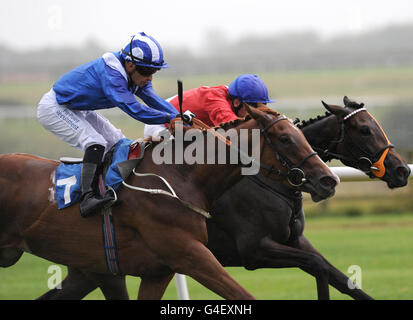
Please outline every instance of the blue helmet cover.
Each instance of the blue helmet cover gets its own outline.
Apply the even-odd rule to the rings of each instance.
[[[141,32],[136,35],[133,35],[131,41],[129,41],[121,51],[121,55],[123,59],[129,61],[133,61],[136,65],[148,67],[159,68],[168,68],[169,66],[163,59],[163,51],[159,43],[152,37],[148,35],[143,32]],[[133,57],[130,56],[132,53]]]
[[[257,103],[257,102],[266,103],[271,103],[276,100],[269,99],[268,94],[268,90],[264,82],[256,75],[248,74],[238,76],[229,86],[228,89],[230,95],[234,97],[239,99],[244,102]]]

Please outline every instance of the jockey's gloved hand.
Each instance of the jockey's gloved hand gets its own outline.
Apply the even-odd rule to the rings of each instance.
[[[192,119],[196,117],[196,115],[189,110],[188,110],[183,113],[182,118],[183,122],[187,124],[192,125]]]

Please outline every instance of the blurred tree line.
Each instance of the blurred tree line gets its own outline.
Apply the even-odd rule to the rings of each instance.
[[[215,75],[224,74],[257,73],[278,71],[323,70],[352,68],[413,66],[413,24],[386,27],[355,35],[344,35],[325,40],[315,33],[307,32],[263,36],[251,35],[236,41],[227,38],[223,32],[216,29],[212,30],[205,36],[202,50],[196,54],[187,48],[164,48],[166,59],[171,66],[167,74],[172,77],[188,75],[205,74]],[[0,43],[0,81],[16,74],[46,74],[49,81],[53,81],[69,70],[79,65],[97,58],[107,51],[116,51],[121,48],[106,48],[92,39],[84,46],[80,48],[69,47],[49,48],[33,51],[15,51]],[[389,131],[393,143],[405,150],[413,150],[413,132],[410,127],[413,116],[413,101],[407,101],[397,103],[379,117],[385,129]],[[14,100],[6,100],[3,96],[2,105],[18,105]],[[413,162],[413,153],[409,157]]]
[[[355,35],[344,35],[325,40],[316,34],[311,32],[294,33],[264,36],[254,35],[247,36],[237,41],[231,41],[219,30],[211,30],[204,40],[204,45],[201,53],[196,54],[185,48],[164,48],[167,62],[172,66],[168,73],[171,75],[233,73],[298,70],[344,68],[356,67],[395,66],[413,65],[413,24],[391,26]],[[0,43],[0,73],[8,73],[19,72],[30,73],[49,72],[50,78],[55,79],[65,72],[81,64],[99,57],[106,51],[116,51],[121,48],[103,48],[101,44],[91,40],[82,48],[63,47],[59,48],[45,48],[41,50],[20,52],[8,48]]]

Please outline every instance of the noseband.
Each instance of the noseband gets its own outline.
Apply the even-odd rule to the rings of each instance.
[[[317,152],[312,152],[305,157],[298,165],[294,165],[285,157],[281,155],[281,154],[274,145],[268,135],[267,131],[279,122],[283,120],[290,120],[286,117],[281,117],[275,119],[266,126],[264,128],[260,123],[260,133],[264,136],[265,140],[269,145],[275,154],[278,161],[287,169],[287,173],[273,167],[273,165],[269,166],[262,164],[261,165],[264,169],[268,170],[269,174],[273,174],[286,177],[288,181],[292,186],[297,187],[301,186],[307,181],[305,178],[305,174],[301,168],[308,159],[317,154]]]
[[[387,156],[389,149],[395,147],[390,142],[380,125],[379,126],[386,140],[387,145],[379,149],[374,155],[361,148],[356,144],[348,145],[345,140],[345,121],[362,111],[367,111],[367,108],[360,108],[343,117],[345,118],[339,120],[340,126],[340,139],[331,142],[333,143],[335,148],[341,143],[354,158],[350,158],[330,151],[331,147],[325,150],[319,148],[313,147],[314,150],[318,150],[321,155],[331,158],[337,159],[354,167],[356,167],[367,174],[371,177],[375,176],[379,178],[383,177],[385,173],[384,161]],[[357,149],[360,153],[365,155],[360,157],[356,160],[353,159],[356,158],[354,149]],[[378,124],[376,120],[371,116],[376,122]]]

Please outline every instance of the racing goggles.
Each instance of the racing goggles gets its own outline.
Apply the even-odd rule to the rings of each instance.
[[[152,75],[157,72],[161,68],[155,68],[142,66],[136,65],[136,67],[135,71],[139,73],[141,75],[145,77],[151,76]]]

